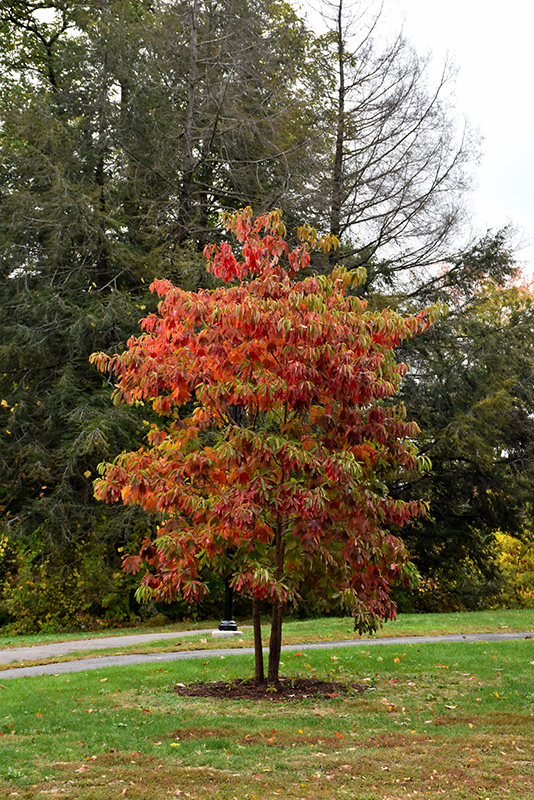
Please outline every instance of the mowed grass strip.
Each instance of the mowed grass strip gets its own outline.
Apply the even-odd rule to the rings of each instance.
[[[217,800],[282,798],[353,798],[357,800],[396,800],[400,798],[525,798],[534,796],[534,645],[532,639],[509,642],[402,644],[320,651],[306,650],[284,654],[282,672],[287,677],[313,676],[367,685],[366,692],[323,699],[312,697],[298,702],[210,700],[180,697],[172,692],[173,684],[249,677],[253,667],[251,656],[214,657],[204,661],[116,668],[77,674],[8,680],[0,690],[0,797],[82,800],[182,797]]]

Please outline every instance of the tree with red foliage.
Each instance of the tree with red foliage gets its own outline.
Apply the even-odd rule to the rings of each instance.
[[[421,468],[413,441],[418,429],[391,400],[406,368],[395,361],[394,347],[429,326],[430,311],[406,318],[388,310],[368,311],[365,302],[349,291],[363,276],[336,266],[330,275],[295,280],[296,273],[309,264],[309,248],[336,246],[334,237],[318,240],[315,230],[306,225],[299,230],[299,244],[291,252],[284,238],[286,230],[278,210],[253,219],[250,208],[224,217],[225,227],[239,239],[242,254],[237,258],[229,242],[205,247],[209,269],[227,284],[212,291],[186,292],[161,279],[151,287],[161,298],[157,312],[142,320],[143,335],[130,340],[122,355],[93,354],[92,359],[99,369],[117,376],[115,403],[150,402],[163,421],[149,432],[148,445],[104,465],[94,490],[99,499],[140,505],[161,519],[155,540],[145,539],[139,555],[128,556],[123,565],[128,572],[144,571],[137,597],[142,600],[202,599],[207,590],[201,574],[206,566],[231,576],[232,588],[253,596],[257,680],[263,681],[259,601],[266,599],[273,605],[267,681],[278,681],[283,610],[298,597],[300,586],[326,604],[352,609],[359,632],[375,630],[381,622],[396,616],[388,588],[392,582],[409,580],[413,572],[403,543],[388,531],[423,510],[421,504],[391,499],[386,483],[389,477]]]

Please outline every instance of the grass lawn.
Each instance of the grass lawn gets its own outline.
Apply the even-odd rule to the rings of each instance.
[[[271,798],[385,800],[412,798],[531,798],[534,794],[534,640],[491,643],[436,643],[410,645],[399,640],[395,645],[283,653],[284,676],[315,676],[367,685],[366,692],[320,700],[314,697],[298,702],[209,700],[180,697],[172,693],[173,684],[251,676],[253,657],[238,654],[201,660],[108,669],[68,675],[11,679],[0,685],[0,797],[88,800],[191,798],[218,800],[267,800]]]

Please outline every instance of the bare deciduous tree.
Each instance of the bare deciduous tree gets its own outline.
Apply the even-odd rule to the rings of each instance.
[[[453,70],[446,64],[437,79],[431,79],[429,58],[417,54],[401,33],[388,43],[380,36],[380,13],[369,22],[364,15],[347,19],[342,0],[330,5],[325,17],[331,30],[324,37],[337,73],[336,91],[331,95],[332,162],[318,188],[317,208],[333,233],[350,241],[344,257],[354,256],[359,263],[381,264],[382,276],[410,268],[429,265],[442,258],[458,233],[462,223],[463,195],[469,183],[467,166],[474,158],[474,139],[467,127],[458,122],[449,101]]]

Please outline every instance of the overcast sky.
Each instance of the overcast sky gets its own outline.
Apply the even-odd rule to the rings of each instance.
[[[457,107],[479,131],[482,138],[480,165],[475,171],[476,188],[471,199],[475,230],[482,235],[488,228],[497,229],[511,222],[521,231],[515,242],[525,245],[516,254],[530,272],[534,271],[534,108],[533,97],[534,75],[533,37],[534,31],[534,3],[530,0],[509,0],[505,3],[485,0],[449,0],[440,3],[429,0],[384,0],[384,23],[396,31],[402,24],[407,37],[421,54],[432,51],[434,60],[441,63],[448,55],[458,69],[455,92]],[[344,0],[344,7],[356,9],[366,4],[360,0]],[[320,3],[310,0],[316,8]]]

